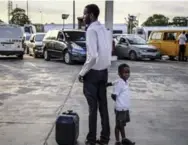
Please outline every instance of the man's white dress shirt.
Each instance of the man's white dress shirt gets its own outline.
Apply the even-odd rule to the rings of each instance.
[[[121,78],[117,80],[114,84],[113,90],[113,94],[116,95],[115,110],[120,111],[125,111],[130,109],[130,92],[128,82],[126,82],[122,79]]]
[[[108,68],[111,64],[111,60],[112,44],[110,37],[111,36],[109,31],[102,25],[101,25],[99,21],[94,21],[96,22],[91,23],[86,32],[86,40],[87,56],[85,64],[84,64],[82,69],[79,74],[80,76],[84,76],[88,71],[92,69],[95,70],[103,70]]]
[[[178,39],[179,41],[179,45],[185,45],[187,40],[186,35],[185,37],[185,33],[184,35],[183,33],[179,35]]]

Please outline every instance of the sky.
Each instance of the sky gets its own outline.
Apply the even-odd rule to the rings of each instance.
[[[173,16],[188,16],[188,0],[157,0],[159,1],[153,0],[114,0],[114,23],[125,23],[125,18],[128,17],[128,14],[136,15],[139,19],[139,23],[142,24],[147,18],[153,14],[157,13],[159,14],[163,14],[169,17],[169,18],[173,18]],[[62,24],[63,22],[61,18],[61,13],[69,14],[69,16],[67,20],[66,19],[66,23],[72,23],[73,21],[73,15],[72,0],[28,0],[29,4],[29,18],[31,19],[32,23],[52,23]],[[88,4],[94,3],[98,5],[100,9],[100,15],[99,20],[103,23],[104,23],[105,15],[105,1],[103,0],[75,0],[76,4],[76,17],[83,16],[83,11],[84,7]],[[0,19],[6,22],[8,21],[8,16],[7,7],[8,0],[0,0]],[[21,8],[26,9],[26,0],[12,0],[13,2],[13,8],[17,7],[16,6]]]

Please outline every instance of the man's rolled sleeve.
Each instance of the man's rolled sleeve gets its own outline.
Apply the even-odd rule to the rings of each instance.
[[[94,65],[95,65],[98,55],[97,42],[98,44],[97,35],[96,31],[92,29],[88,29],[86,33],[86,40],[87,54],[87,58],[85,63],[82,68],[82,69],[79,74],[80,76],[84,76],[93,66]]]

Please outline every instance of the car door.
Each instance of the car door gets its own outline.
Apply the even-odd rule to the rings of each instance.
[[[63,32],[60,31],[58,34],[57,39],[55,44],[55,48],[56,54],[59,58],[62,57],[64,49],[65,49],[65,38]]]
[[[127,57],[128,49],[128,44],[126,39],[122,37],[119,39],[119,41],[116,46],[115,51],[116,51],[116,55],[120,58]]]
[[[55,49],[55,47],[57,39],[57,35],[58,31],[54,30],[50,33],[50,40],[48,42],[48,50],[50,54],[51,57],[58,57],[57,53]]]
[[[164,55],[172,56],[176,56],[178,55],[177,48],[177,42],[178,44],[177,37],[177,32],[176,32],[168,31],[170,32],[165,32],[163,38],[163,42],[161,44],[161,53]]]

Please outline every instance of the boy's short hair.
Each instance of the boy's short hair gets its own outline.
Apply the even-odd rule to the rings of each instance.
[[[119,73],[121,73],[124,68],[130,68],[129,65],[124,63],[124,64],[119,65],[118,70]]]

